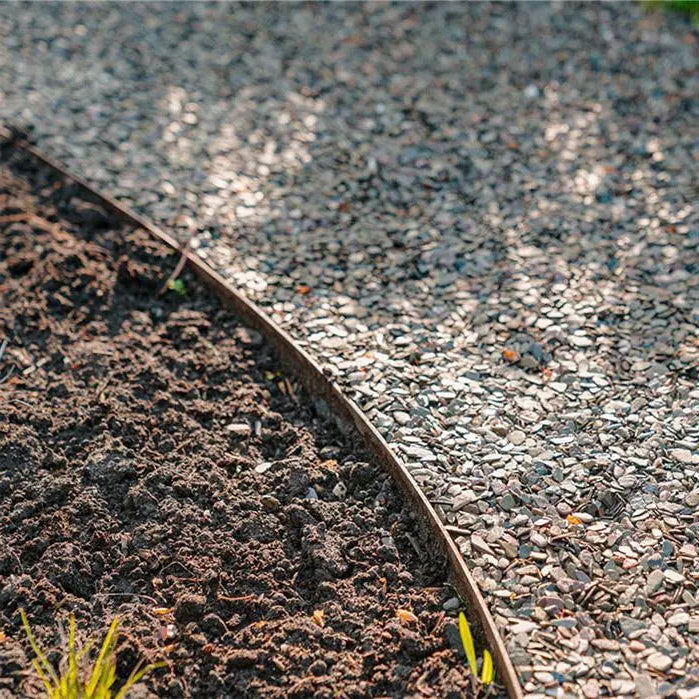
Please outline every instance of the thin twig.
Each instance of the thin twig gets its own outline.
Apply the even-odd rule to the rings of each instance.
[[[217,594],[217,600],[229,602],[244,602],[253,601],[257,599],[257,595],[253,594],[246,595],[234,597],[229,596]]]
[[[0,378],[0,384],[1,384],[8,380],[14,374],[15,366],[16,365],[12,365],[7,373],[4,377]]]
[[[108,386],[112,377],[108,376],[98,389],[97,394],[97,401],[101,400],[104,392]]]
[[[121,597],[132,598],[130,597],[142,598],[148,600],[156,605],[163,603],[158,601],[154,598],[150,596],[140,593],[132,593],[124,592],[126,593],[110,592],[99,592],[94,594],[95,597]]]
[[[185,244],[181,246],[181,253],[180,258],[177,264],[162,286],[158,293],[158,296],[162,296],[168,289],[171,283],[177,279],[185,265],[187,260],[187,253],[196,234],[194,230]]]

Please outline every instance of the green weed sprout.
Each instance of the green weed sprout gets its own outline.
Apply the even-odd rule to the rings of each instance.
[[[111,623],[94,664],[86,667],[85,659],[95,643],[91,641],[78,651],[76,650],[75,635],[75,615],[70,615],[67,655],[60,664],[58,672],[52,667],[45,653],[39,646],[32,632],[24,609],[19,609],[24,629],[36,657],[31,663],[45,688],[47,699],[122,699],[133,686],[148,673],[157,668],[162,667],[165,663],[154,663],[141,668],[136,667],[122,687],[115,694],[113,687],[116,680],[116,657],[119,619],[115,618]]]
[[[468,622],[464,613],[460,611],[459,616],[459,629],[462,643],[471,672],[476,677],[478,677],[477,661],[474,643]],[[494,671],[491,653],[486,649],[483,654],[480,680],[484,686],[491,684],[494,678]]]
[[[174,291],[177,295],[184,296],[187,294],[186,288],[182,278],[178,278],[173,280],[168,281],[167,286],[168,289]]]

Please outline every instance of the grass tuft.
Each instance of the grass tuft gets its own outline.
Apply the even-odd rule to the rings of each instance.
[[[475,647],[469,624],[462,610],[459,614],[459,629],[462,643],[469,666],[471,672],[475,678],[478,678],[477,659]],[[494,669],[490,652],[486,649],[483,654],[481,676],[480,675],[481,684],[486,687],[492,683],[494,678]]]
[[[151,664],[144,667],[136,666],[125,683],[116,691],[114,687],[116,680],[116,659],[119,619],[115,618],[111,623],[100,649],[94,664],[89,663],[88,656],[95,643],[91,641],[80,650],[76,650],[75,617],[70,615],[67,654],[62,660],[57,670],[52,666],[43,650],[38,645],[27,619],[24,609],[19,609],[24,629],[35,656],[32,665],[37,675],[43,683],[48,699],[121,699],[126,696],[128,691],[149,672],[166,664],[164,662]]]

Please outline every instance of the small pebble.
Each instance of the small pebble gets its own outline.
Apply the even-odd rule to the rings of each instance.
[[[461,602],[458,597],[452,597],[445,601],[442,606],[445,611],[455,611],[461,607]]]
[[[683,464],[692,464],[692,452],[688,449],[678,448],[680,449],[672,449],[670,452],[670,456],[677,461]]]
[[[670,668],[672,664],[672,659],[665,654],[656,652],[650,655],[645,659],[649,667],[660,672],[664,672]]]
[[[397,411],[393,413],[394,420],[400,425],[407,425],[410,421],[410,416],[408,413],[401,411]]]
[[[671,626],[675,626],[676,627],[689,624],[690,618],[689,613],[684,612],[677,612],[671,616],[667,619],[667,623]]]
[[[650,596],[656,593],[663,585],[665,578],[662,571],[656,569],[651,572],[648,576],[646,584],[646,594]]]
[[[666,581],[673,585],[677,585],[685,582],[685,577],[681,574],[671,569],[668,569],[663,572]]]
[[[522,444],[526,438],[526,434],[520,430],[516,430],[509,433],[508,438],[511,443],[517,446]]]
[[[252,429],[250,425],[243,423],[229,423],[225,428],[229,433],[234,434],[238,436],[244,437],[252,435]]]

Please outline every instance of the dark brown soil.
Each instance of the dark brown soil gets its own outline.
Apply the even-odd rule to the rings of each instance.
[[[81,638],[101,636],[113,615],[121,616],[124,635],[118,666],[122,680],[137,661],[166,659],[170,667],[156,671],[135,694],[154,692],[162,696],[299,696],[332,697],[399,696],[464,696],[471,684],[463,661],[445,640],[453,635],[453,621],[442,614],[441,604],[454,594],[444,586],[445,564],[425,553],[431,549],[389,478],[309,407],[309,399],[280,374],[280,363],[254,332],[246,329],[184,273],[185,296],[172,291],[157,296],[178,257],[142,232],[124,228],[72,186],[17,155],[5,153],[0,166],[0,339],[8,342],[0,364],[0,629],[0,697],[37,693],[29,662],[32,656],[17,613],[23,606],[42,645],[59,648],[68,613],[75,612]],[[410,610],[418,621],[399,620],[398,609]]]

